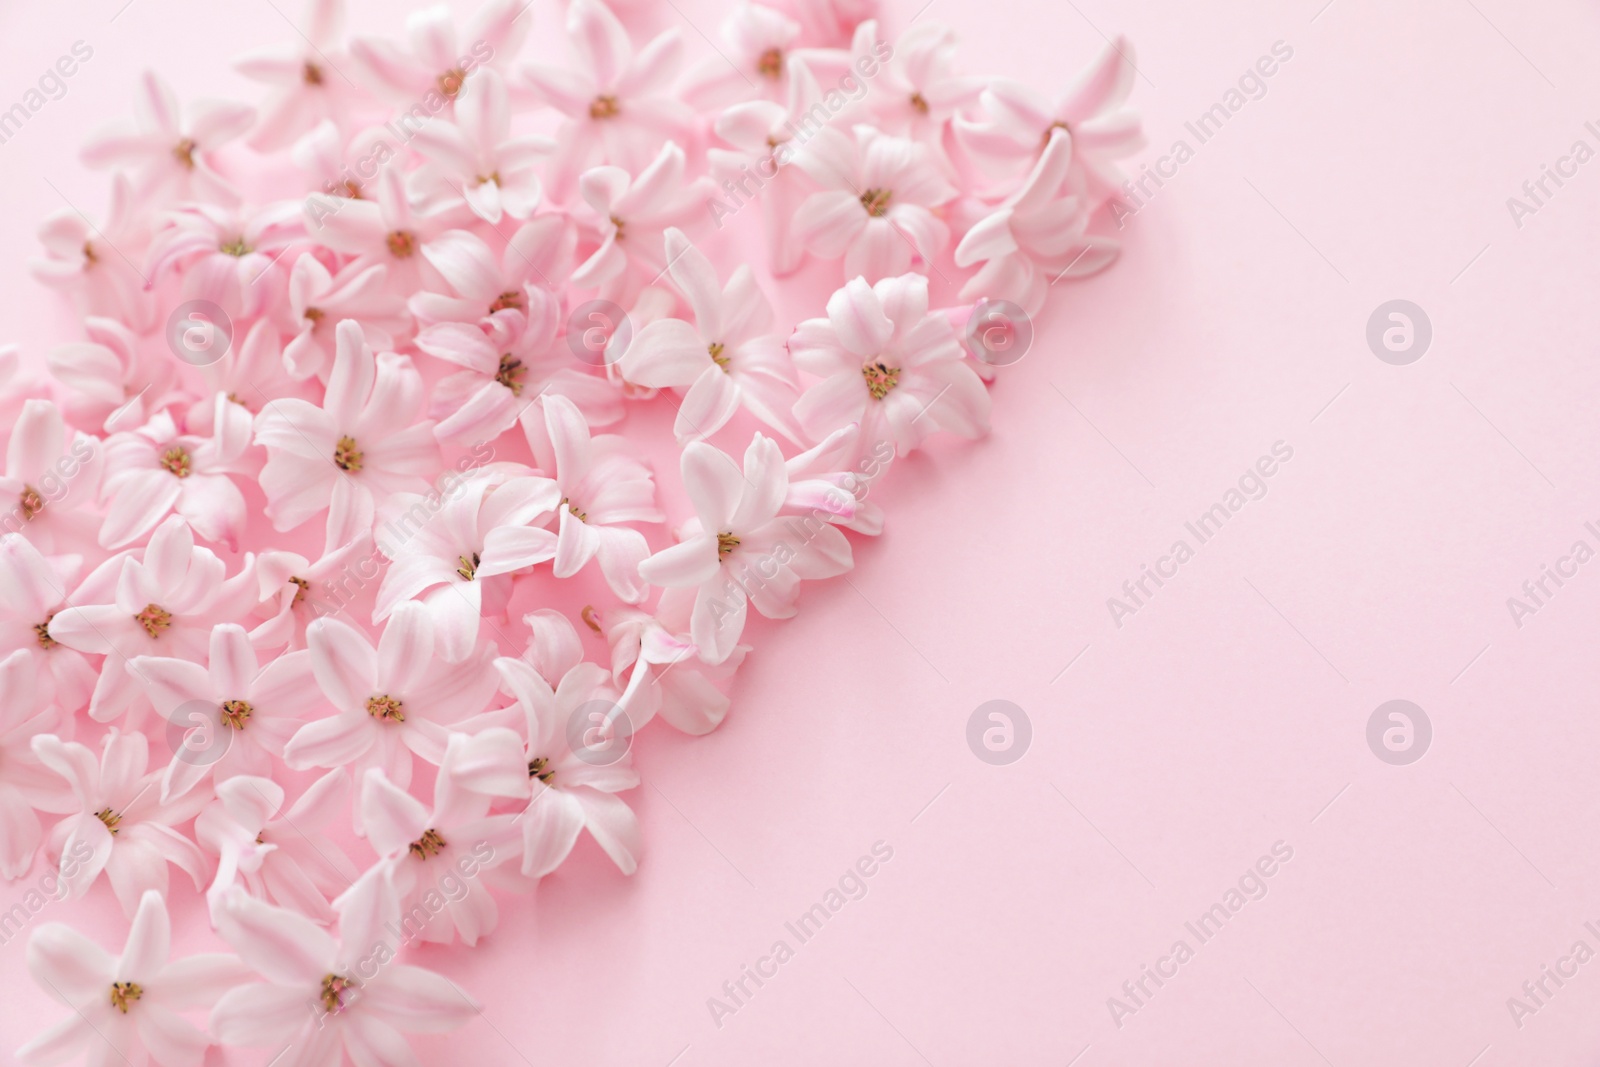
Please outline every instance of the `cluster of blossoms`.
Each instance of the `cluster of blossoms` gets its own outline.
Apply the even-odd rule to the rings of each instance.
[[[18,1053],[22,1062],[197,1066],[212,1043],[281,1049],[280,1067],[416,1063],[403,1034],[459,1027],[478,1007],[445,977],[401,961],[412,941],[473,944],[494,930],[499,904],[559,868],[585,833],[627,874],[641,853],[629,737],[656,718],[696,735],[724,720],[751,609],[771,620],[794,615],[801,585],[851,569],[851,539],[883,528],[870,486],[934,433],[986,433],[994,354],[972,309],[980,300],[1034,315],[1053,281],[1104,268],[1117,246],[1088,228],[1117,185],[1116,160],[1140,146],[1127,46],[1119,41],[1054,101],[1014,82],[960,73],[950,30],[924,23],[890,39],[867,0],[772,0],[734,8],[719,58],[687,71],[677,31],[639,40],[602,0],[570,0],[562,16],[574,61],[567,70],[518,57],[535,16],[521,0],[492,0],[459,30],[444,7],[411,16],[403,43],[344,34],[341,0],[315,0],[300,38],[237,61],[240,73],[271,88],[263,105],[180,104],[154,74],[139,85],[137,120],[93,140],[84,161],[111,171],[112,209],[100,227],[71,211],[45,223],[36,275],[74,300],[84,336],[47,353],[47,377],[0,349],[0,418],[9,429],[0,493],[0,875],[15,881],[40,870],[59,899],[83,899],[103,879],[132,924],[121,956],[54,922],[31,934],[29,968],[67,1011]],[[169,960],[169,867],[192,879],[221,952]],[[812,318],[783,323],[762,287],[804,268],[838,286]],[[727,228],[769,259],[723,272],[713,256]],[[930,273],[950,290],[951,307],[930,305]]]

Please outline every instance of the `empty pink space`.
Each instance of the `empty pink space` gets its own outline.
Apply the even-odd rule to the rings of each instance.
[[[1241,1064],[1487,1067],[1584,1063],[1600,1052],[1600,716],[1600,433],[1596,234],[1600,232],[1600,13],[1581,1],[1409,0],[968,2],[888,0],[885,30],[934,21],[954,28],[963,72],[1010,77],[1052,95],[1119,34],[1134,45],[1146,147],[1127,164],[1124,203],[1099,221],[1124,249],[1104,274],[1052,286],[1029,352],[993,385],[993,433],[974,442],[938,437],[873,491],[889,522],[842,579],[808,584],[794,620],[755,624],[726,723],[705,738],[647,729],[634,747],[645,853],[628,878],[588,839],[533,897],[502,896],[500,926],[476,948],[422,947],[409,957],[472,992],[483,1009],[464,1029],[414,1040],[422,1064],[702,1065]],[[301,13],[273,0],[88,0],[0,10],[0,114],[80,41],[93,49],[61,94],[0,144],[2,341],[16,341],[32,367],[79,326],[27,270],[41,219],[71,204],[98,218],[110,186],[76,156],[102,122],[130,114],[137,77],[156,68],[182,97],[259,98],[229,62],[257,45],[288,40]],[[24,930],[0,944],[0,1063],[62,1011],[27,974]],[[50,905],[23,925],[65,921],[115,950],[128,924],[103,883],[84,900]],[[716,59],[726,4],[675,0],[650,17],[683,33],[692,62]],[[171,895],[177,951],[217,951],[200,896],[176,873]],[[785,324],[820,312],[838,267],[810,263],[777,302]],[[410,5],[351,0],[352,31],[396,35]],[[565,57],[557,4],[535,0],[529,55]],[[264,1065],[268,1050],[211,1050],[207,1064]],[[722,264],[760,258],[725,233],[709,242]],[[0,888],[0,913],[21,902],[39,871]],[[935,277],[935,303],[954,303],[957,284]]]

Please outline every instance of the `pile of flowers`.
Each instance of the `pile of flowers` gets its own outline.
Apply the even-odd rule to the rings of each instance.
[[[209,1044],[274,1049],[279,1067],[416,1063],[403,1034],[458,1028],[478,1010],[467,992],[403,959],[414,942],[475,944],[493,931],[505,895],[530,892],[587,834],[626,875],[640,862],[630,738],[655,720],[700,735],[724,721],[750,615],[792,617],[803,585],[850,570],[853,538],[879,534],[884,516],[868,490],[933,434],[985,434],[995,367],[1017,359],[1052,283],[1105,268],[1118,246],[1089,227],[1117,187],[1116,161],[1140,147],[1128,46],[1119,40],[1056,99],[1008,81],[962,73],[950,30],[922,22],[891,38],[868,0],[774,0],[735,7],[716,57],[687,70],[679,31],[634,39],[650,4],[571,0],[561,15],[573,60],[561,68],[519,54],[537,14],[521,0],[492,0],[459,28],[442,6],[410,16],[402,42],[345,34],[341,0],[315,0],[299,36],[236,62],[241,74],[268,87],[262,104],[179,103],[154,73],[139,84],[134,119],[91,140],[84,162],[110,171],[111,209],[96,226],[73,210],[45,222],[36,276],[75,302],[83,334],[34,361],[0,350],[0,415],[8,435],[0,492],[0,876],[41,879],[29,897],[81,900],[103,879],[132,925],[120,956],[58,922],[37,925],[27,944],[31,973],[66,1010],[17,1054],[22,1061],[199,1065]],[[170,960],[167,891],[172,867],[201,891],[219,952]],[[838,286],[809,316],[783,321],[763,290],[802,270]],[[933,306],[930,274],[952,303]]]

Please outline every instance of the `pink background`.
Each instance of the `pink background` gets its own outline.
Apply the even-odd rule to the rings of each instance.
[[[647,854],[637,877],[623,879],[588,841],[531,903],[507,899],[501,928],[481,949],[419,952],[485,1004],[481,1022],[417,1044],[425,1064],[850,1064],[1578,1064],[1600,1052],[1600,961],[1591,961],[1518,1029],[1505,1002],[1600,922],[1599,658],[1600,560],[1589,563],[1519,629],[1504,602],[1600,521],[1595,233],[1600,231],[1600,162],[1590,163],[1519,229],[1504,202],[1599,120],[1593,4],[1496,0],[1280,0],[988,3],[932,0],[920,17],[956,27],[968,71],[1005,73],[1052,92],[1117,31],[1133,38],[1142,75],[1135,91],[1156,160],[1279,39],[1294,55],[1126,226],[1123,261],[1092,282],[1057,286],[1033,351],[995,387],[995,434],[973,445],[942,442],[879,488],[891,525],[847,579],[809,588],[794,622],[760,627],[727,724],[704,740],[652,728],[636,746]],[[107,182],[76,164],[76,146],[100,121],[129,113],[135,74],[153,64],[184,94],[258,98],[226,65],[235,54],[290,33],[271,1],[96,0],[0,10],[0,100],[13,101],[78,38],[96,50],[69,90],[0,149],[3,334],[36,358],[72,327],[24,270],[39,220],[67,199],[98,218]],[[1281,439],[1294,458],[1134,616],[1115,627],[1105,603]],[[880,839],[895,853],[853,901],[719,1029],[705,1003],[770,945]],[[0,1062],[58,1010],[26,977],[21,938],[1,947]],[[1416,301],[1432,319],[1433,347],[1410,367],[1382,364],[1364,342],[1371,311],[1394,297]],[[1421,704],[1433,722],[1432,749],[1409,767],[1381,763],[1364,738],[1374,708],[1399,697]],[[967,750],[967,717],[991,698],[1017,702],[1035,733],[1020,763],[989,767]],[[1280,839],[1294,854],[1209,945],[1184,930]],[[1197,954],[1118,1029],[1106,1003],[1181,936]],[[56,905],[38,920],[72,918],[117,946],[126,926],[99,888],[91,905]],[[696,59],[712,56],[720,5],[682,0],[673,12]],[[206,942],[191,890],[174,880],[181,949]],[[401,5],[354,0],[355,30],[395,32]],[[903,30],[917,4],[894,0],[887,25]],[[555,33],[557,11],[538,0],[538,34]],[[805,275],[820,296],[833,268]]]

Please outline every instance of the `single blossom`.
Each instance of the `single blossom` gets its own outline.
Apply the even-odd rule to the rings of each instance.
[[[453,122],[440,120],[418,128],[411,144],[434,164],[418,172],[418,182],[425,188],[432,186],[435,197],[463,199],[476,216],[495,226],[506,216],[523,220],[533,213],[543,196],[536,163],[552,149],[545,137],[511,136],[508,95],[504,81],[495,70],[485,70],[465,84],[457,98]]]
[[[945,156],[944,135],[951,118],[974,106],[986,83],[982,78],[956,74],[954,30],[929,21],[912,26],[891,45],[880,39],[877,20],[869,20],[856,27],[851,50],[857,64],[881,68],[865,80],[868,87],[867,106],[875,125],[886,133],[907,137],[927,146],[948,172],[949,166]]]
[[[143,285],[145,278],[137,265],[148,241],[147,225],[135,210],[133,187],[125,174],[116,173],[111,182],[111,205],[103,224],[97,227],[70,206],[48,217],[37,232],[47,257],[30,262],[31,274],[42,283],[72,295],[83,314],[123,319],[142,329],[151,325],[152,312]]]
[[[98,671],[84,654],[61,644],[50,637],[47,629],[53,616],[66,605],[69,587],[78,570],[78,557],[47,557],[18,533],[0,536],[0,657],[24,650],[29,653],[29,670],[36,675],[36,687],[41,697],[69,714],[83,709],[94,688]]]
[[[403,1033],[438,1033],[457,1029],[479,1014],[479,1005],[441,975],[413,965],[394,962],[389,940],[375,916],[343,915],[338,939],[305,916],[252,899],[236,889],[218,908],[218,933],[262,980],[232,987],[218,1001],[210,1014],[210,1030],[224,1045],[294,1050],[280,1067],[327,1067],[341,1062],[341,1048],[354,1064],[415,1064]]]
[[[801,33],[801,25],[772,7],[741,0],[723,21],[721,34],[725,46],[716,57],[707,57],[689,77],[683,89],[683,98],[701,110],[710,110],[722,104],[755,98],[784,99],[792,54]]]
[[[268,617],[251,631],[252,644],[260,648],[303,649],[305,629],[315,618],[342,613],[370,582],[379,576],[382,561],[370,534],[363,533],[337,546],[328,547],[315,561],[295,552],[279,550],[264,552],[257,560],[256,569],[262,597],[256,613]]]
[[[407,16],[405,24],[410,49],[406,51],[381,38],[359,37],[351,41],[350,53],[358,72],[376,91],[415,113],[418,108],[431,117],[457,101],[471,75],[485,68],[505,69],[514,59],[533,24],[526,0],[487,0],[458,35],[449,7],[439,3]]]
[[[297,332],[283,349],[283,364],[295,379],[325,378],[333,360],[335,324],[348,319],[360,322],[370,344],[386,349],[393,345],[392,335],[403,330],[404,302],[388,289],[388,265],[355,262],[333,272],[314,255],[301,255],[294,263],[288,282],[289,311]]]
[[[586,830],[626,875],[635,872],[641,845],[637,816],[617,794],[640,784],[625,742],[629,728],[621,715],[607,670],[594,663],[578,663],[553,687],[526,661],[507,657],[494,661],[505,691],[514,697],[524,718],[525,734],[505,727],[490,727],[452,747],[451,768],[461,786],[490,795],[528,800],[515,822],[522,835],[522,874],[539,879],[557,868],[568,857],[581,831]]]
[[[199,890],[207,865],[195,843],[174,828],[193,818],[210,797],[201,790],[167,803],[159,800],[159,771],[146,773],[149,760],[148,742],[142,733],[124,733],[114,728],[106,734],[98,760],[90,747],[52,735],[39,735],[31,742],[37,759],[69,785],[74,801],[73,812],[54,826],[49,837],[49,852],[59,857],[59,872],[68,898],[79,899],[104,872],[125,913],[132,918],[143,894],[151,889],[166,896],[169,863],[177,866],[190,876]]]
[[[48,352],[46,358],[51,374],[72,392],[64,409],[78,424],[100,424],[107,430],[132,428],[143,424],[153,412],[170,401],[170,393],[177,381],[177,361],[164,354],[160,358],[142,351],[138,336],[123,323],[109,318],[91,317],[84,319],[85,341],[64,343]]]
[[[845,277],[865,276],[869,282],[904,273],[915,263],[930,265],[948,242],[948,228],[934,211],[952,199],[957,191],[943,178],[927,147],[859,124],[850,135],[828,126],[818,130],[795,156],[793,161],[822,188],[802,202],[794,220],[796,238],[820,259],[843,259]]]
[[[535,97],[564,115],[547,175],[552,194],[564,202],[580,173],[598,164],[609,164],[634,173],[645,167],[667,141],[686,143],[692,130],[693,112],[670,92],[682,63],[683,41],[677,30],[666,30],[636,52],[622,23],[601,0],[573,0],[567,7],[566,30],[578,62],[575,70],[565,71],[534,63],[521,70]]]
[[[103,472],[104,449],[94,437],[70,430],[59,408],[50,400],[32,399],[25,402],[10,431],[0,483],[0,524],[7,532],[19,533],[44,551],[80,549],[90,546],[99,520],[89,513]]]
[[[115,957],[67,924],[51,923],[39,927],[28,940],[27,967],[37,983],[72,1013],[23,1046],[16,1055],[23,1064],[50,1065],[87,1055],[85,1062],[99,1064],[155,1062],[160,1067],[200,1067],[211,1038],[179,1013],[212,1007],[226,991],[248,980],[251,972],[233,955],[208,953],[172,959],[170,918],[162,894],[152,888],[139,897],[123,952]]]
[[[438,284],[438,276],[422,254],[437,236],[452,229],[458,222],[457,213],[448,209],[424,210],[411,205],[399,167],[390,165],[378,172],[374,193],[364,192],[360,199],[344,195],[313,194],[305,200],[304,219],[307,236],[337,252],[355,257],[347,269],[361,270],[374,265],[385,265],[391,293],[405,294]]]
[[[685,180],[685,154],[676,143],[667,143],[652,162],[634,177],[618,166],[602,166],[584,173],[580,181],[580,195],[599,219],[600,245],[573,273],[572,284],[582,288],[597,288],[609,299],[630,299],[643,286],[658,280],[667,267],[663,246],[666,229],[691,226],[705,209],[710,187],[708,179]]]
[[[92,575],[84,584],[94,590],[92,599],[81,589],[72,606],[61,609],[48,621],[48,638],[79,651],[106,656],[88,708],[91,718],[107,722],[124,712],[143,693],[137,675],[128,671],[128,660],[141,655],[197,660],[204,654],[214,624],[242,618],[256,602],[253,562],[248,556],[236,575],[227,578],[223,561],[205,547],[195,545],[193,531],[181,517],[171,515],[156,528],[140,557],[112,558],[105,567],[116,574],[115,585],[108,589]]]
[[[789,513],[807,515],[834,523],[866,536],[878,536],[883,530],[884,513],[880,504],[867,498],[872,484],[886,469],[895,454],[894,443],[883,439],[875,442],[861,458],[860,427],[852,423],[829,433],[810,449],[790,458],[786,463],[790,483],[783,510]]]
[[[483,653],[454,664],[445,664],[433,657],[437,645],[428,611],[423,605],[407,602],[395,608],[375,648],[355,627],[332,618],[317,619],[306,631],[315,679],[336,714],[309,722],[298,731],[285,748],[284,760],[293,769],[351,767],[359,774],[371,767],[382,767],[389,779],[404,788],[410,785],[414,754],[437,766],[443,759],[450,725],[483,710],[496,684]]]
[[[790,412],[798,395],[798,382],[780,336],[773,333],[774,312],[748,264],[737,268],[724,287],[719,283],[714,265],[675,227],[664,234],[669,273],[683,293],[694,316],[694,324],[675,318],[658,319],[642,328],[621,359],[623,378],[652,388],[686,388],[673,429],[680,444],[708,437],[727,424],[741,406],[792,441],[799,442],[800,432]]]
[[[180,738],[160,783],[163,803],[192,790],[209,775],[217,783],[238,775],[270,776],[287,742],[305,718],[323,704],[312,671],[309,651],[284,652],[262,667],[243,626],[227,622],[214,628],[210,637],[208,666],[172,657],[139,656],[129,661],[129,670],[141,681],[157,713],[169,724],[167,732]]]
[[[1004,298],[1015,302],[1030,317],[1041,312],[1049,286],[1062,277],[1082,277],[1106,268],[1116,259],[1120,245],[1113,239],[1086,234],[1089,216],[1086,198],[1062,193],[1072,161],[1072,139],[1066,132],[1057,128],[1050,134],[1050,142],[1020,189],[972,227],[955,250],[957,266],[985,265],[962,287],[962,299]]]
[[[664,521],[655,503],[655,486],[650,470],[629,451],[625,438],[609,435],[593,437],[579,408],[561,395],[547,395],[542,402],[544,433],[548,438],[560,501],[553,569],[556,578],[570,578],[595,559],[612,591],[627,603],[642,601],[648,591],[638,576],[638,564],[650,553],[643,535],[623,523]],[[523,425],[536,456],[543,450],[534,441],[540,433],[529,419]]]
[[[378,768],[366,771],[360,796],[362,823],[380,860],[362,878],[388,880],[398,917],[409,936],[431,942],[459,941],[470,947],[496,928],[499,909],[481,874],[516,856],[523,836],[512,815],[490,815],[491,797],[458,781],[454,756],[470,743],[466,734],[452,734],[445,762],[436,777],[431,807],[389,781]],[[444,898],[444,906],[425,921],[415,923],[411,916],[429,894]],[[357,885],[350,890],[347,901],[369,894],[369,887]]]
[[[769,439],[757,433],[745,453],[743,469],[726,454],[700,441],[685,447],[681,465],[683,484],[696,512],[681,542],[652,556],[640,565],[641,576],[654,585],[695,590],[689,630],[703,660],[721,665],[733,655],[744,628],[749,604],[767,618],[787,618],[794,614],[800,580],[834,577],[853,566],[850,545],[834,526],[780,517],[789,484],[781,450]]]
[[[329,901],[358,878],[359,872],[341,848],[322,829],[349,805],[350,784],[348,772],[336,768],[311,783],[294,803],[285,807],[286,795],[282,786],[268,778],[241,775],[216,783],[216,799],[195,817],[196,841],[217,856],[218,866],[206,899],[214,916],[237,885],[254,897],[287,908],[327,925],[337,917]]]
[[[340,48],[345,17],[344,0],[311,0],[304,24],[293,43],[263,47],[235,60],[234,67],[245,77],[273,88],[248,139],[251,147],[263,153],[285,147],[324,120],[344,124],[364,95],[343,71],[348,59]]]
[[[405,539],[386,548],[393,559],[378,594],[373,620],[387,619],[400,605],[417,600],[429,614],[438,653],[446,662],[460,663],[477,649],[483,615],[503,615],[511,590],[510,574],[554,558],[558,538],[545,527],[561,502],[556,482],[544,477],[499,477],[477,474],[451,482],[439,493],[437,507],[426,497],[399,493],[385,513],[385,529],[400,529]]]
[[[827,317],[800,322],[788,346],[799,368],[822,379],[802,396],[794,412],[815,440],[852,423],[860,426],[860,447],[871,450],[878,442],[892,442],[899,456],[916,448],[931,433],[942,430],[974,438],[988,431],[989,398],[984,385],[965,360],[965,352],[946,317],[928,314],[928,280],[922,275],[907,275],[870,284],[858,277],[833,294],[827,305]]]
[[[510,239],[503,253],[497,258],[482,239],[467,230],[453,230],[443,233],[423,248],[423,255],[449,287],[451,294],[430,290],[414,294],[408,305],[423,326],[444,322],[477,323],[502,310],[526,311],[537,290],[542,288],[551,299],[570,271],[578,233],[564,216],[546,215],[522,225]]]
[[[29,651],[19,649],[0,659],[0,825],[6,830],[0,837],[0,877],[10,881],[22,877],[31,867],[43,834],[37,811],[66,814],[76,810],[71,794],[62,781],[33,754],[33,739],[59,729],[61,715],[57,706],[41,698],[40,687],[35,683],[36,659]]]
[[[92,140],[82,151],[82,160],[93,169],[132,168],[135,196],[147,202],[162,196],[181,201],[199,198],[225,203],[236,203],[238,194],[214,166],[217,149],[244,134],[254,122],[254,110],[241,105],[215,102],[197,104],[186,122],[168,86],[152,72],[147,72],[139,84],[137,125],[121,125]]]
[[[409,358],[392,353],[373,354],[358,323],[347,319],[336,327],[336,353],[322,405],[285,397],[267,403],[255,420],[255,442],[268,450],[259,481],[267,499],[266,515],[278,530],[291,530],[327,509],[328,542],[334,545],[371,529],[376,506],[395,492],[419,489],[439,461],[431,423],[417,420],[423,403],[422,380]]]
[[[279,330],[269,318],[257,321],[242,338],[234,336],[221,358],[200,368],[200,375],[209,389],[184,412],[184,424],[191,433],[213,434],[217,412],[216,395],[222,395],[241,410],[253,416],[271,400],[288,396],[308,400],[321,395],[321,383],[297,380],[289,371]]]
[[[556,342],[562,313],[558,297],[541,287],[528,286],[522,308],[507,307],[483,318],[480,324],[444,322],[425,328],[415,340],[416,347],[425,353],[461,369],[441,380],[434,388],[428,414],[439,419],[433,430],[441,442],[464,445],[492,441],[515,424],[522,411],[545,391],[563,383],[593,383],[593,388],[578,387],[593,394],[606,388],[604,383],[565,365],[571,358]]]
[[[793,217],[796,209],[814,190],[810,180],[801,169],[791,165],[799,145],[818,128],[817,108],[827,114],[819,84],[807,60],[798,53],[788,60],[785,94],[782,103],[764,99],[736,104],[720,112],[713,125],[714,132],[731,148],[712,147],[707,151],[708,164],[719,189],[709,204],[709,213],[720,230],[726,220],[756,199],[761,208],[772,274],[780,276],[795,272],[804,260],[804,247],[794,236]]]
[[[954,121],[955,134],[970,156],[993,173],[1014,174],[1033,163],[1050,143],[1053,131],[1062,128],[1071,139],[1073,154],[1069,181],[1086,193],[1091,207],[1097,206],[1118,189],[1121,179],[1116,162],[1138,151],[1145,144],[1137,113],[1125,105],[1137,73],[1131,43],[1119,36],[1055,100],[1010,79],[994,79],[981,95],[982,117],[970,119],[958,116]]]
[[[693,596],[676,595],[686,590],[667,590],[655,616],[628,607],[607,614],[604,632],[610,648],[613,683],[624,690],[618,700],[636,731],[657,714],[676,729],[695,736],[711,732],[723,721],[732,703],[718,684],[728,681],[742,662],[746,646],[739,646],[719,665],[708,664],[698,658],[698,650],[688,635]]]
[[[103,547],[117,549],[144,537],[174,510],[203,538],[235,550],[246,520],[246,502],[231,476],[250,473],[246,455],[251,443],[251,413],[219,392],[213,399],[212,433],[208,436],[180,433],[169,412],[160,412],[140,430],[109,435],[104,444],[105,469],[102,495],[108,502],[107,516],[98,536]]]
[[[182,273],[184,298],[214,303],[233,319],[253,319],[280,305],[285,279],[281,259],[285,250],[303,236],[302,210],[298,203],[286,202],[248,213],[202,204],[187,205],[167,215],[152,237],[147,270],[152,286],[174,271]]]

